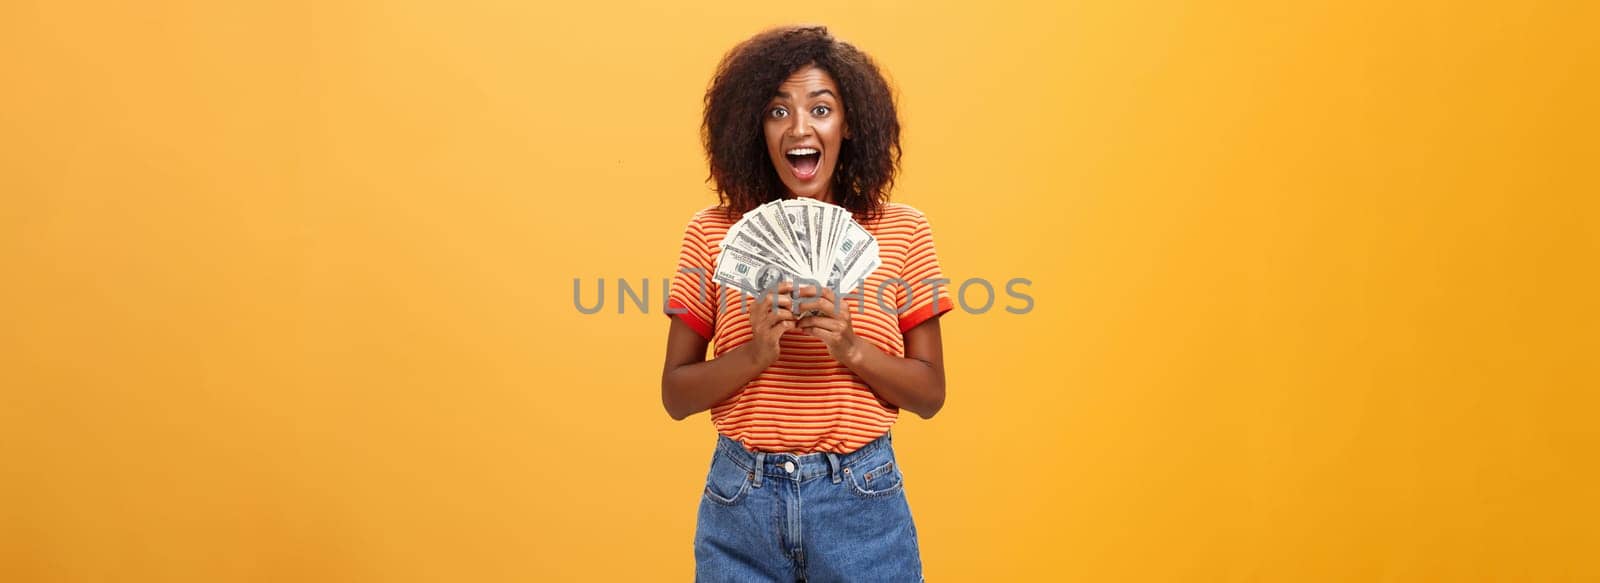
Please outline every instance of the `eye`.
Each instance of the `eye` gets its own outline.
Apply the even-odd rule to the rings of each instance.
[[[781,119],[788,116],[788,112],[785,108],[781,107],[775,107],[769,111],[769,117],[776,119]]]
[[[823,117],[827,115],[831,112],[831,107],[824,105],[818,105],[812,109],[812,114],[817,117]]]

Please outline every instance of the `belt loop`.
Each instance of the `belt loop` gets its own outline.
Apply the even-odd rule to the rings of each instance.
[[[831,475],[832,483],[837,484],[841,483],[840,464],[838,456],[832,452],[826,452],[826,456],[828,460],[831,470]]]
[[[762,484],[762,480],[764,472],[764,464],[765,452],[755,452],[753,477],[752,482],[753,487],[759,488]]]

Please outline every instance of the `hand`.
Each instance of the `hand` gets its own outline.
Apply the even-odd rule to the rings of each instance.
[[[796,327],[796,317],[793,313],[790,295],[794,285],[789,282],[783,282],[772,292],[764,293],[758,298],[748,299],[745,306],[749,313],[753,336],[749,344],[753,360],[764,370],[778,359],[780,352],[780,341],[783,334]]]
[[[823,341],[834,359],[848,366],[859,357],[860,339],[854,334],[850,320],[848,307],[838,301],[835,293],[829,289],[819,289],[814,286],[807,285],[800,288],[797,295],[802,310],[814,311],[815,315],[809,315],[798,320],[798,326],[805,333]]]

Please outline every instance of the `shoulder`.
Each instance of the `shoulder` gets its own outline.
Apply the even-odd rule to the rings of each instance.
[[[704,253],[714,254],[718,252],[721,241],[734,223],[730,218],[725,208],[716,205],[712,205],[695,212],[690,218],[684,230],[684,244],[700,249]]]
[[[693,228],[717,230],[725,230],[734,223],[727,209],[719,205],[711,205],[700,210],[692,215],[689,221],[689,226]]]
[[[928,220],[925,214],[920,210],[910,205],[896,202],[890,202],[883,205],[876,222],[880,228],[899,229],[916,229],[927,228]]]

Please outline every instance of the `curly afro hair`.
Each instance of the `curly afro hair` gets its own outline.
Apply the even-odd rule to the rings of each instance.
[[[840,98],[852,135],[842,143],[830,186],[834,202],[862,218],[875,218],[888,198],[901,162],[900,127],[892,89],[871,58],[853,46],[832,37],[825,26],[796,26],[768,29],[737,45],[723,57],[706,93],[701,137],[711,170],[708,179],[714,184],[723,207],[736,217],[768,201],[783,198],[788,194],[768,155],[762,126],[764,109],[784,81],[795,72],[812,64],[828,72],[840,89]]]

